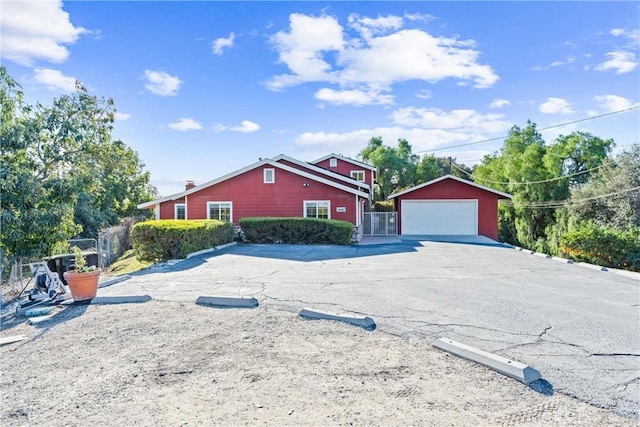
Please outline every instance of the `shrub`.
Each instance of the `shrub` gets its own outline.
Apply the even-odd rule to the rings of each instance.
[[[563,254],[575,260],[587,262],[608,267],[640,271],[640,228],[632,227],[626,231],[621,231],[609,228],[600,227],[592,223],[586,223],[581,225],[575,230],[564,234],[560,239],[560,248]]]
[[[333,220],[310,218],[267,218],[244,218],[240,220],[240,226],[246,240],[255,243],[276,243],[299,244],[350,244],[353,230],[353,226],[350,222]]]
[[[183,258],[189,253],[218,246],[233,241],[235,232],[232,224],[216,220],[155,220],[136,223],[132,230],[131,237],[137,260],[142,261],[158,261],[170,259]]]
[[[394,200],[383,200],[381,201],[376,201],[372,206],[371,210],[374,212],[395,212]]]

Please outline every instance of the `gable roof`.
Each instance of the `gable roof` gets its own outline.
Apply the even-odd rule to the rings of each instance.
[[[327,176],[341,180],[344,182],[363,188],[369,189],[371,187],[364,182],[360,181],[354,179],[338,173],[322,168],[311,163],[301,161],[283,154],[281,154],[271,159],[272,160],[277,162],[280,160],[285,160],[298,165],[305,168],[321,173]]]
[[[148,202],[140,204],[137,207],[141,209],[149,208],[163,202],[179,199],[230,179],[256,168],[267,165],[287,171],[306,178],[364,198],[369,198],[369,194],[357,189],[351,188],[336,182],[332,181],[284,164],[276,162],[270,159],[265,159],[258,162],[254,163],[225,175],[192,188],[175,194]]]
[[[377,171],[377,168],[371,165],[340,155],[333,153],[322,157],[310,163],[316,164],[331,158],[336,158],[355,165],[361,167],[365,168],[370,170]]]
[[[485,191],[493,193],[503,198],[507,198],[511,199],[512,197],[510,194],[504,193],[494,189],[480,185],[470,181],[454,176],[450,174],[445,175],[427,182],[393,194],[387,197],[387,200],[389,200],[405,194],[428,186],[447,179],[452,179],[461,183],[478,188]]]

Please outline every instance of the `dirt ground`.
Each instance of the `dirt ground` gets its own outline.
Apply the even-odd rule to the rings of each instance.
[[[605,425],[632,426],[632,421],[558,393],[544,395],[488,369],[437,350],[424,340],[402,338],[333,322],[303,320],[294,313],[262,306],[256,309],[216,309],[188,303],[153,301],[141,304],[73,306],[57,309],[57,314],[48,322],[33,326],[9,313],[4,316],[0,337],[23,334],[30,339],[0,347],[0,426],[68,426],[315,425],[432,425],[436,426]]]

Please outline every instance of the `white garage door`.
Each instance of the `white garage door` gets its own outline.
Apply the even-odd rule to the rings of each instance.
[[[450,235],[477,235],[478,231],[477,227],[478,221],[478,200],[401,200],[401,234]]]

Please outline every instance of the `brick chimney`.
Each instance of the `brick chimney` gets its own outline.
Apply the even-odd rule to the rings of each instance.
[[[195,181],[191,180],[188,180],[186,181],[185,190],[188,190],[194,188],[196,186]]]

